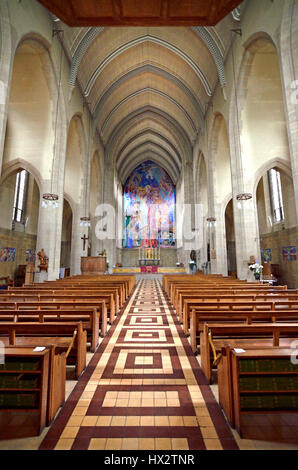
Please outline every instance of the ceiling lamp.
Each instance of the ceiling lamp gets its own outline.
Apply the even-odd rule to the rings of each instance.
[[[58,200],[59,198],[57,194],[53,193],[45,193],[44,195],[43,193],[42,207],[47,208],[49,207],[56,208],[58,207]]]
[[[207,220],[207,227],[215,227],[216,223],[216,218],[214,217],[209,217],[205,220]]]
[[[252,200],[252,194],[250,193],[241,193],[236,196],[236,198],[238,202],[238,208],[241,209],[242,207],[242,201]]]
[[[90,217],[81,217],[80,220],[80,226],[89,227],[90,227],[91,223],[90,222]]]

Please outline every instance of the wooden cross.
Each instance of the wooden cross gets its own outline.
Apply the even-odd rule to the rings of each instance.
[[[89,240],[89,237],[86,237],[85,233],[83,237],[80,238],[83,240],[83,250],[85,250],[85,245],[87,240]]]

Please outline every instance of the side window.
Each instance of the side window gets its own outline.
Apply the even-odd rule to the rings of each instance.
[[[280,172],[275,169],[271,169],[268,173],[269,184],[270,194],[271,205],[273,220],[276,223],[280,222],[284,220],[284,215],[283,202],[281,184]]]
[[[23,223],[24,219],[24,214],[26,203],[27,190],[28,182],[28,178],[29,174],[26,170],[22,170],[17,173],[16,182],[14,201],[13,213],[12,217],[14,221]]]

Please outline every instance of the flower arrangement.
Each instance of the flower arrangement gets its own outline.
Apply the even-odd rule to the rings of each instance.
[[[249,269],[254,272],[255,279],[260,279],[261,273],[262,275],[263,265],[261,265],[256,262],[253,264],[249,265]]]

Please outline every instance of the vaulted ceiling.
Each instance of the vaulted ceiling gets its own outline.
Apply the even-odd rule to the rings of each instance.
[[[207,106],[218,83],[224,88],[226,79],[224,65],[231,39],[231,29],[237,27],[238,16],[230,14],[214,27],[156,27],[152,26],[71,28],[53,17],[55,27],[64,30],[63,41],[71,63],[69,82],[70,96],[77,81],[85,96],[108,157],[115,162],[120,178],[123,182],[132,169],[139,163],[149,158],[156,161],[167,170],[174,182],[178,180],[183,161],[191,156],[193,146],[199,133],[204,130],[204,117]]]

